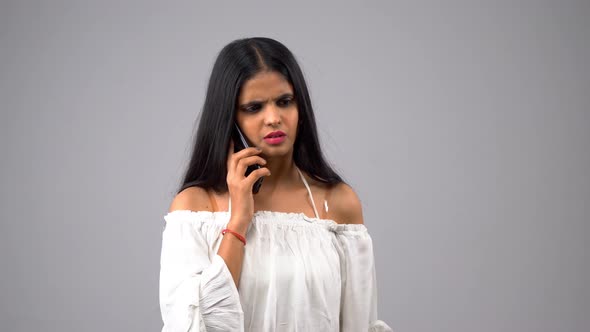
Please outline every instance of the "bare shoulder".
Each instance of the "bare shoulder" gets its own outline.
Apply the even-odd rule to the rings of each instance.
[[[328,216],[339,224],[364,224],[362,212],[362,206],[359,198],[353,188],[347,184],[343,183],[339,183],[330,189],[330,197],[328,202],[329,208],[329,212]]]
[[[169,211],[170,212],[177,210],[207,211],[212,211],[212,205],[211,207],[209,196],[205,188],[194,186],[185,189],[176,195],[172,201],[170,206]]]

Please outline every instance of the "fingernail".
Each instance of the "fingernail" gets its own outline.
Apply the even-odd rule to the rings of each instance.
[[[255,148],[259,151],[262,151],[262,148],[258,147]]]

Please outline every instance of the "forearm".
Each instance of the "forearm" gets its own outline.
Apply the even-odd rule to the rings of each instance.
[[[228,232],[223,237],[220,245],[217,254],[223,258],[234,280],[237,289],[239,282],[242,266],[244,254],[244,244],[234,235]],[[245,237],[247,230],[247,225],[232,220],[228,223],[227,228],[240,234]]]

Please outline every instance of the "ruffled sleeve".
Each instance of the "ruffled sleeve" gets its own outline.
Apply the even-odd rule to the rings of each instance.
[[[215,227],[212,213],[202,213],[191,211],[173,211],[165,216],[166,225],[163,232],[160,267],[159,295],[161,315],[164,324],[162,332],[229,331],[244,331],[243,313],[238,292],[229,270],[222,257],[212,250],[212,246],[206,239],[216,239],[222,227]]]
[[[377,287],[372,240],[364,224],[340,224],[335,227],[336,238],[338,243],[341,266],[342,284],[340,319],[340,332],[357,332],[361,331],[378,332],[392,332],[391,328],[384,322],[377,319]]]

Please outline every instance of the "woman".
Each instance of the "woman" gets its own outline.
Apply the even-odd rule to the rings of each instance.
[[[392,331],[384,322],[377,320],[377,290],[371,238],[364,226],[360,202],[354,191],[330,167],[322,155],[309,94],[301,71],[293,55],[283,44],[268,38],[249,38],[233,41],[221,50],[213,68],[188,170],[167,215],[162,246],[160,280],[160,305],[165,331]],[[232,136],[236,123],[250,147],[235,152]],[[257,193],[253,193],[254,183],[262,177],[262,185]],[[247,167],[256,164],[261,166],[245,177]]]

